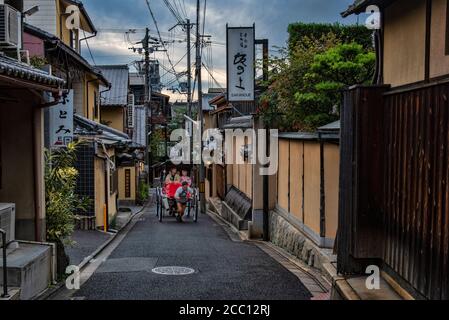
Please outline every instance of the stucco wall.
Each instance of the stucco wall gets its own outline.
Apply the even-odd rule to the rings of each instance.
[[[101,110],[101,121],[108,123],[109,126],[113,128],[122,132],[124,132],[125,128],[124,126],[125,116],[125,109],[121,107],[102,107]]]
[[[98,113],[98,118],[95,117],[95,93],[97,93],[97,98],[99,95],[99,81],[95,77],[86,74],[80,79],[76,80],[72,85],[74,92],[74,106],[76,113],[91,120],[99,122],[101,115],[101,109]]]
[[[277,206],[291,218],[296,222],[304,225],[308,232],[312,231],[315,238],[320,238],[321,234],[321,144],[317,141],[305,141],[281,139],[279,143],[279,163],[277,201]],[[325,198],[326,234],[326,239],[335,239],[338,225],[339,168],[339,146],[329,143],[323,143],[324,161],[324,194]]]
[[[435,77],[444,75],[449,74],[449,55],[446,54],[446,41],[449,41],[447,35],[446,27],[447,5],[447,0],[432,0],[432,15],[431,44],[430,67],[430,77]]]
[[[228,180],[228,183],[232,185],[244,193],[248,198],[252,199],[253,193],[253,184],[252,186],[253,178],[253,165],[249,163],[241,164],[237,164],[237,159],[240,159],[241,155],[240,151],[242,146],[246,143],[247,144],[252,144],[252,139],[245,139],[245,143],[242,137],[234,139],[237,141],[234,144],[234,154],[235,156],[233,165],[231,165],[232,169],[231,180]]]
[[[320,143],[316,142],[304,142],[304,173],[305,171],[304,182],[305,186],[304,193],[304,210],[305,224],[317,234],[320,235],[320,199],[321,177]]]
[[[95,161],[95,200],[94,198],[95,204],[96,222],[97,226],[102,227],[104,226],[104,206],[108,201],[108,221],[111,222],[115,217],[117,213],[117,204],[116,202],[118,194],[116,192],[112,194],[110,192],[111,186],[111,182],[108,176],[105,175],[105,160],[100,158],[96,157],[94,161]],[[114,150],[112,149],[107,151],[110,157],[114,156]],[[105,179],[106,177],[107,189],[106,193],[105,186]],[[107,170],[111,170],[111,167],[108,163]]]
[[[325,183],[325,187],[326,229],[326,238],[335,239],[337,234],[338,224],[339,201],[340,161],[340,149],[338,145],[328,144],[324,144],[324,159],[325,175],[324,179]]]
[[[44,228],[45,210],[44,205],[42,202],[44,190],[43,183],[43,158],[42,141],[43,137],[42,116],[40,112],[35,110],[30,106],[33,104],[32,100],[24,99],[19,98],[20,103],[6,103],[2,102],[0,106],[0,133],[2,172],[2,178],[0,192],[0,203],[16,203],[16,238],[22,240],[36,240],[35,227],[36,205],[40,208],[39,218],[40,239],[45,232]],[[35,200],[35,186],[38,186],[39,197],[37,203]],[[41,143],[37,144],[36,155],[33,150],[33,139]],[[33,138],[33,121],[36,128],[36,133]]]
[[[395,2],[385,9],[384,58],[384,82],[393,86],[398,86],[424,80],[425,74],[425,49],[426,11],[425,1],[417,0],[400,0]]]

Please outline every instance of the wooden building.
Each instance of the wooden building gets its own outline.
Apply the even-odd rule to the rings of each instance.
[[[20,61],[21,57],[16,50],[22,48],[20,41],[8,44],[3,41],[0,45],[0,229],[6,232],[6,244],[2,243],[2,249],[6,247],[6,259],[0,257],[0,271],[3,275],[3,267],[5,262],[8,293],[11,299],[31,299],[40,294],[56,281],[56,266],[55,245],[47,243],[45,190],[44,129],[44,114],[46,109],[53,107],[61,102],[65,85],[64,80],[55,76],[50,73],[33,67],[28,63]],[[1,2],[2,9],[6,8],[12,13],[23,13],[23,2],[18,0],[6,1]],[[19,39],[23,37],[21,29],[15,30],[11,29],[11,40],[15,33]],[[4,278],[0,277],[0,286],[3,294]]]
[[[340,217],[338,236],[338,273],[349,279],[365,273],[367,265],[375,265],[381,268],[383,278],[396,288],[401,288],[402,297],[420,299],[449,299],[449,225],[448,221],[449,183],[449,50],[449,8],[447,0],[409,0],[383,1],[356,1],[342,16],[364,13],[368,5],[376,5],[380,8],[382,21],[381,29],[376,31],[377,67],[377,77],[374,86],[357,86],[346,91],[342,112],[341,171]],[[336,286],[336,292],[342,294],[341,287]]]

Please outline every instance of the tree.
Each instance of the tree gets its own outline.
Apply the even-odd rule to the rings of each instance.
[[[278,48],[278,56],[270,58],[270,73],[269,82],[265,86],[269,88],[261,97],[259,104],[259,111],[264,122],[283,131],[292,130],[299,130],[304,129],[299,125],[297,109],[295,108],[297,101],[294,95],[299,92],[303,92],[309,87],[309,80],[307,76],[310,72],[310,67],[314,61],[315,56],[339,44],[340,42],[333,33],[323,35],[319,38],[314,38],[304,37],[302,42],[298,43],[295,47],[289,50],[282,48]]]
[[[308,24],[298,23],[289,26],[290,38],[288,48],[278,48],[278,55],[270,59],[270,81],[264,85],[268,88],[261,97],[259,103],[259,113],[266,124],[278,128],[282,131],[309,131],[314,130],[318,127],[338,119],[338,115],[341,96],[341,89],[349,85],[368,82],[374,71],[375,57],[372,46],[371,33],[361,26],[349,26],[322,24]]]
[[[299,116],[298,119],[302,122],[302,126],[306,129],[313,130],[321,126],[338,119],[342,100],[341,93],[344,88],[351,85],[362,84],[368,84],[372,79],[374,72],[375,62],[376,58],[374,52],[365,50],[362,45],[354,43],[348,44],[340,44],[335,47],[328,50],[325,53],[316,55],[313,62],[310,67],[310,72],[304,76],[309,81],[308,89],[303,92],[297,92],[295,95],[296,102],[295,107]]]

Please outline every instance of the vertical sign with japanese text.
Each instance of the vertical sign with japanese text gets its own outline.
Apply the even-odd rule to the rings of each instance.
[[[74,121],[73,116],[74,112],[73,93],[72,89],[67,96],[64,103],[61,103],[54,107],[50,108],[50,144],[51,148],[56,148],[65,147],[73,141]]]
[[[255,27],[247,27],[235,28],[227,27],[227,54],[228,102],[248,102],[256,100],[254,92],[255,86]]]

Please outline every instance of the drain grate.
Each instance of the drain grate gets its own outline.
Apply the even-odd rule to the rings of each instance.
[[[161,275],[175,276],[179,276],[190,275],[195,273],[195,270],[190,268],[184,267],[177,267],[172,266],[168,267],[162,267],[154,268],[152,271],[153,273]]]

